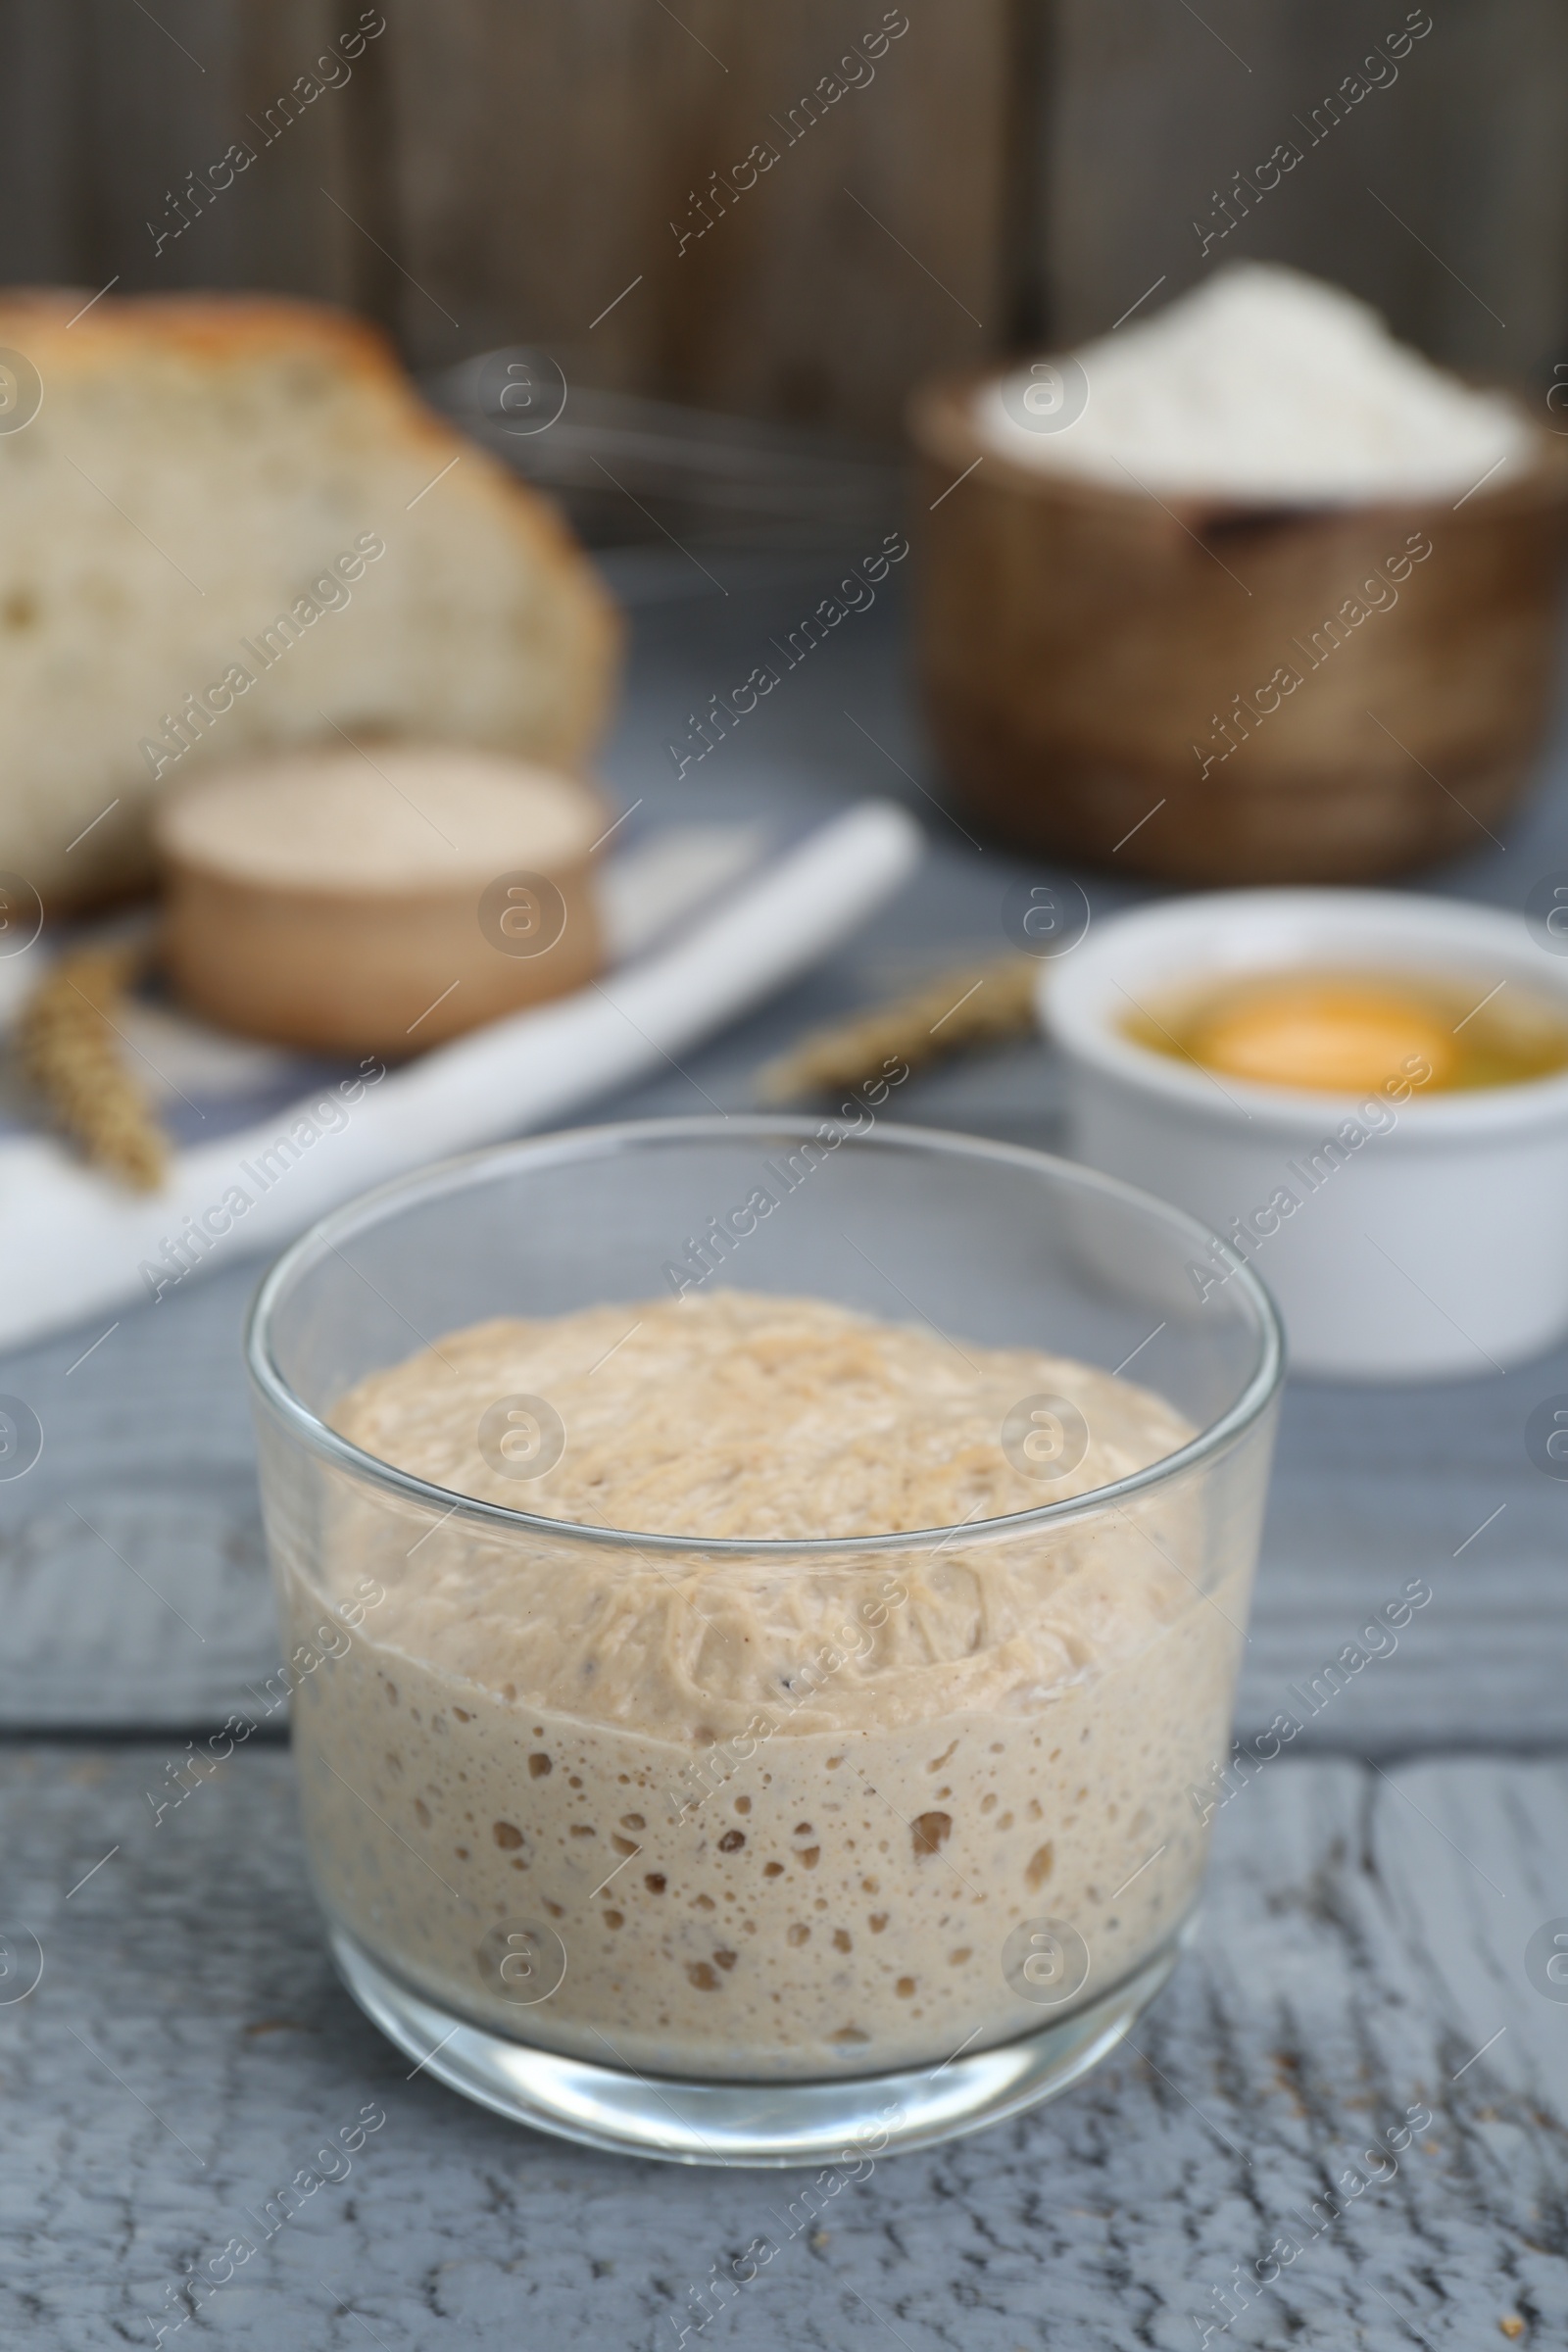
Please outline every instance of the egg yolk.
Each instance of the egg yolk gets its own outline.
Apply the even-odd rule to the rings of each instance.
[[[1185,1042],[1194,1057],[1213,1069],[1262,1084],[1312,1090],[1354,1092],[1380,1087],[1416,1055],[1430,1065],[1430,1082],[1441,1086],[1450,1081],[1456,1057],[1455,1038],[1430,1007],[1396,988],[1301,980],[1212,1008],[1193,1021]]]

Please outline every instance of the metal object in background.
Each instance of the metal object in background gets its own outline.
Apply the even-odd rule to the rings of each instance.
[[[865,537],[868,546],[901,518],[904,469],[896,454],[884,448],[800,428],[769,424],[619,392],[579,386],[549,351],[518,344],[479,356],[425,382],[431,403],[536,487],[557,499],[585,542],[602,548],[656,540],[663,534],[712,547],[783,550],[835,547]]]

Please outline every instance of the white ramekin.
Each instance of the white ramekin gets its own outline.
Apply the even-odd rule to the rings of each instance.
[[[1278,889],[1183,897],[1097,924],[1070,956],[1042,966],[1041,1014],[1066,1060],[1070,1150],[1076,1157],[1186,1208],[1227,1243],[1188,1270],[1198,1296],[1244,1258],[1271,1288],[1283,1311],[1295,1369],[1334,1379],[1395,1381],[1486,1375],[1544,1351],[1568,1330],[1568,1073],[1516,1086],[1389,1100],[1270,1087],[1201,1070],[1138,1045],[1123,1028],[1128,1015],[1206,979],[1281,965],[1421,973],[1463,982],[1477,1004],[1501,983],[1522,982],[1568,1009],[1568,958],[1546,952],[1522,914],[1442,900],[1369,891]]]

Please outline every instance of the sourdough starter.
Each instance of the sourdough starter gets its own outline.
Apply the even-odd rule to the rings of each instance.
[[[678,2077],[806,2079],[929,2063],[1029,2032],[1108,1991],[1172,1937],[1193,1900],[1207,1838],[1189,1791],[1225,1746],[1250,1563],[1250,1530],[1228,1545],[1194,1476],[1122,1506],[1023,1535],[989,1522],[1104,1485],[1181,1446],[1191,1427],[1153,1393],[1063,1357],[956,1342],[815,1301],[720,1292],[466,1329],[348,1393],[333,1424],[365,1450],[450,1490],[568,1523],[561,1533],[478,1524],[346,1487],[312,1537],[272,1531],[294,1640],[368,1572],[384,1590],[340,1654],[300,1683],[294,1732],[314,1871],[328,1912],[393,1970],[448,2009],[559,2052]],[[1041,1394],[1070,1398],[1090,1432],[1084,1460],[1054,1485],[1022,1474],[1000,1443],[1009,1409]],[[477,1433],[499,1398],[541,1397],[560,1418],[565,1447],[544,1477],[520,1481]],[[1028,1986],[1008,1936],[1049,1920],[1089,1971]],[[773,1538],[777,1555],[704,1559],[705,1538]],[[947,1528],[910,1550],[853,1549],[867,1535]],[[790,1544],[827,1535],[851,1548],[812,1557]],[[622,1542],[584,1538],[592,1527],[636,1531]],[[653,1550],[637,1533],[691,1540]]]

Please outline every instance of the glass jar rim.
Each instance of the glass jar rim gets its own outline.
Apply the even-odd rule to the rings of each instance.
[[[313,1224],[272,1263],[252,1299],[244,1335],[244,1358],[255,1391],[293,1437],[333,1466],[447,1518],[564,1542],[713,1560],[820,1563],[945,1547],[962,1536],[969,1544],[1006,1540],[1118,1506],[1223,1454],[1251,1427],[1272,1401],[1283,1382],[1286,1354],[1283,1327],[1272,1297],[1248,1263],[1239,1260],[1229,1275],[1253,1313],[1259,1343],[1257,1362],[1237,1398],[1184,1446],[1117,1481],[1021,1511],[930,1529],[807,1538],[721,1538],[616,1529],[523,1510],[439,1486],[373,1455],[337,1432],[298,1396],[271,1352],[272,1319],[299,1274],[380,1210],[457,1192],[506,1163],[527,1165],[631,1149],[643,1143],[707,1142],[764,1137],[819,1140],[824,1128],[838,1129],[842,1145],[867,1150],[905,1148],[1009,1165],[1155,1217],[1207,1259],[1216,1239],[1198,1219],[1135,1186],[1051,1152],[948,1131],[884,1122],[862,1134],[841,1121],[760,1113],[723,1113],[577,1127],[485,1147],[417,1168],[370,1189]]]

